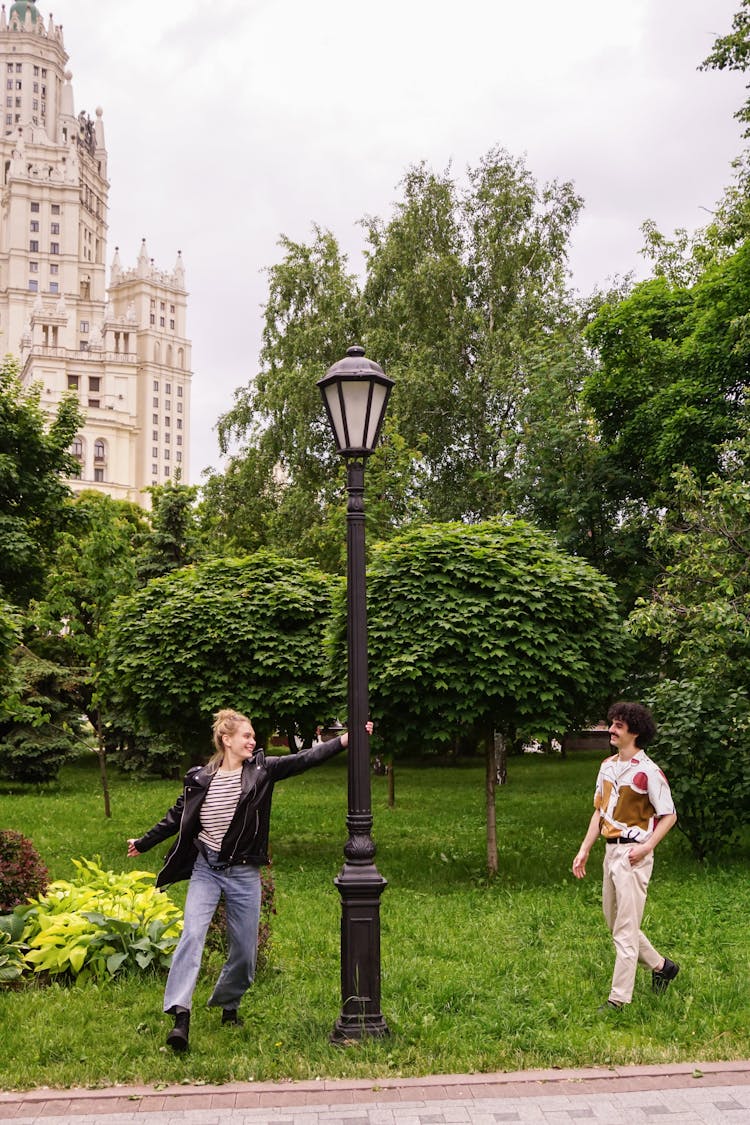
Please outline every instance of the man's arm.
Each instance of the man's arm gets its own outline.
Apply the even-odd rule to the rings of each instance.
[[[677,822],[677,816],[674,812],[659,818],[651,835],[647,841],[634,845],[628,853],[631,866],[641,861],[648,853],[653,851],[657,845],[666,835]]]
[[[586,873],[586,864],[591,848],[598,838],[601,830],[601,814],[599,809],[595,809],[593,813],[585,836],[582,842],[578,852],[573,861],[572,870],[575,876],[580,879],[584,877]]]

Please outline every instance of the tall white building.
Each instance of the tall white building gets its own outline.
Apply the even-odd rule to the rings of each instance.
[[[86,420],[72,448],[80,464],[80,477],[70,482],[74,490],[92,488],[149,506],[143,488],[177,478],[189,480],[191,347],[186,335],[186,289],[181,254],[171,272],[156,269],[143,240],[134,268],[123,268],[115,249],[108,291],[106,284],[108,178],[102,111],[97,107],[94,120],[84,112],[76,113],[62,26],[56,26],[50,14],[46,23],[33,0],[19,0],[0,12],[0,74],[4,79],[5,107],[0,149],[3,170],[0,206],[0,350],[20,357],[23,384],[40,384],[42,406],[53,412],[65,393],[77,393]]]

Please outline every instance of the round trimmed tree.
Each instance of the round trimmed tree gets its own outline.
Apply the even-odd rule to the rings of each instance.
[[[135,720],[150,731],[167,735],[189,752],[206,751],[212,713],[229,706],[250,715],[261,739],[277,729],[291,733],[296,729],[309,736],[328,711],[321,640],[330,615],[330,580],[311,564],[260,551],[249,557],[215,560],[181,569],[155,580],[117,605],[109,630],[107,693]]]
[[[507,518],[471,525],[455,523],[419,527],[374,548],[368,574],[368,619],[371,703],[383,736],[392,748],[440,745],[462,735],[484,740],[487,759],[488,867],[497,870],[494,792],[505,748],[521,731],[552,735],[596,714],[615,686],[624,635],[612,584],[589,564],[562,552],[551,537],[523,521]]]

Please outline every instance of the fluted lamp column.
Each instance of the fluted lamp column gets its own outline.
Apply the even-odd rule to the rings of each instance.
[[[372,823],[369,746],[365,728],[369,715],[368,690],[364,503],[364,472],[366,459],[376,447],[393,382],[376,363],[366,358],[361,345],[350,346],[344,359],[333,365],[318,383],[339,453],[345,459],[347,471],[347,633],[348,655],[348,838],[344,848],[345,863],[335,882],[341,897],[341,985],[342,1007],[330,1038],[337,1043],[390,1033],[380,1009],[381,993],[379,899],[387,884],[374,865],[375,845],[371,837]]]

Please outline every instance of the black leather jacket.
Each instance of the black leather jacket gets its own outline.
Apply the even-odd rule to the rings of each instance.
[[[258,749],[243,764],[240,798],[235,813],[224,837],[218,863],[263,865],[267,863],[270,816],[273,788],[276,782],[303,772],[331,758],[343,749],[340,737],[285,756],[271,757]],[[166,839],[177,834],[177,840],[167,855],[162,869],[157,877],[156,885],[161,887],[190,877],[199,851],[197,840],[200,829],[200,811],[213,775],[205,766],[191,768],[186,775],[183,792],[164,818],[134,843],[139,853],[145,852]]]

